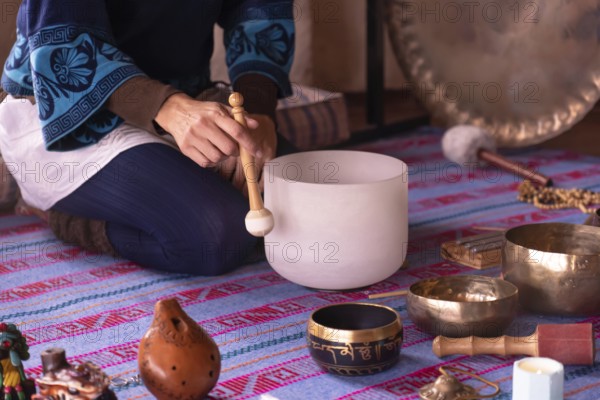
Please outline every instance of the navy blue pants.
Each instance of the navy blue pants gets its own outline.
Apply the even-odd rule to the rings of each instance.
[[[99,172],[68,196],[57,203],[53,209],[72,215],[106,221],[106,231],[108,239],[119,255],[146,267],[167,271],[188,273],[198,275],[218,275],[229,271],[243,263],[254,250],[258,240],[246,232],[244,221],[248,208],[248,200],[228,182],[213,171],[200,167],[180,152],[166,145],[153,143],[137,146],[121,153]],[[278,155],[293,151],[293,146],[279,136]]]

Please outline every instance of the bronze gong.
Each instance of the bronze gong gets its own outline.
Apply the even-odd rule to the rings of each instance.
[[[495,137],[498,145],[504,147],[517,147],[535,144],[559,135],[580,120],[593,106],[600,97],[600,0],[479,0],[475,1],[405,0],[386,0],[389,34],[395,55],[409,82],[410,87],[431,113],[433,119],[449,126],[457,124],[471,124],[488,129]]]

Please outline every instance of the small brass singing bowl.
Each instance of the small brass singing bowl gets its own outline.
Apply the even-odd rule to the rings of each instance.
[[[518,289],[512,284],[496,278],[472,275],[456,275],[424,279],[412,285],[407,295],[407,309],[409,316],[416,326],[421,330],[435,336],[440,335],[457,338],[470,336],[491,337],[501,336],[516,316],[518,305]]]
[[[531,311],[544,314],[564,316],[590,316],[600,314],[600,227],[561,223],[525,224],[508,230],[505,235],[506,239],[502,249],[502,268],[504,279],[513,283],[519,288],[519,300],[522,306]]]
[[[403,338],[403,327],[399,314],[390,307],[365,303],[346,303],[327,306],[318,309],[311,314],[307,326],[307,339],[309,351],[314,361],[327,371],[335,374],[351,376],[372,374],[386,370],[398,362]]]

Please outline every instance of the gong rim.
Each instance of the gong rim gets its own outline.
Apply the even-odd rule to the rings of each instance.
[[[406,78],[412,86],[413,92],[429,112],[433,120],[448,126],[464,124],[474,125],[487,130],[494,136],[499,147],[520,147],[538,144],[561,134],[581,120],[593,107],[600,98],[600,63],[584,77],[580,77],[580,83],[569,92],[564,93],[564,101],[548,102],[550,110],[543,112],[536,112],[526,117],[516,118],[510,115],[500,118],[482,110],[457,101],[448,101],[440,92],[448,81],[437,72],[444,61],[434,60],[428,55],[427,42],[420,39],[420,28],[434,23],[424,22],[423,14],[415,13],[409,15],[407,7],[434,7],[434,0],[386,0],[386,16],[388,32],[394,55]],[[600,37],[593,50],[600,58]],[[600,16],[597,21],[591,21],[600,32]],[[469,71],[470,65],[464,65],[465,70]],[[594,56],[590,56],[590,60],[594,60]],[[417,90],[424,87],[429,89]],[[592,4],[593,0],[586,2]]]

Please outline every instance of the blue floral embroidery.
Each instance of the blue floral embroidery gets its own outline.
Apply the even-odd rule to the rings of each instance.
[[[23,82],[26,86],[27,85],[32,88],[33,86],[33,79],[31,75],[26,75],[23,79],[22,83]]]
[[[6,63],[6,68],[12,70],[16,69],[23,65],[27,60],[28,62],[29,54],[27,47],[27,41],[25,37],[19,33],[17,33],[17,39],[15,43],[8,59]]]
[[[128,56],[115,47],[108,44],[109,43],[101,42],[97,44],[100,53],[109,60],[114,61],[133,62],[133,60]]]
[[[226,55],[226,62],[228,66],[236,62],[237,59],[246,52],[250,52],[252,48],[252,44],[246,35],[243,26],[238,25],[238,26],[229,32],[227,52]]]
[[[279,89],[279,95],[283,97],[291,95],[292,91],[288,75],[290,71],[294,54],[294,21],[290,18],[268,18],[243,21],[227,30],[225,36],[225,46],[227,50],[227,65],[229,69],[229,77],[233,83],[241,76],[248,73],[258,73],[266,76],[276,82]]]
[[[25,40],[21,35],[12,50],[9,61],[5,66],[1,84],[13,95],[35,95],[45,143],[48,150],[69,150],[96,142],[123,122],[121,118],[102,108],[109,96],[124,82],[131,77],[144,74],[132,63],[130,58],[111,45],[72,25],[59,25],[42,29]]]
[[[44,79],[34,74],[33,77],[35,98],[38,105],[38,113],[42,121],[44,121],[51,117],[54,112],[54,100],[50,91],[50,90],[46,84]]]
[[[291,48],[290,40],[284,28],[281,24],[277,23],[278,24],[273,24],[266,28],[256,33],[256,46],[258,55],[262,51],[270,60],[280,65],[286,65],[289,59]]]
[[[96,68],[97,67],[91,42],[85,40],[82,44],[74,48],[59,48],[52,51],[50,58],[50,66],[59,85],[68,90],[78,92],[85,90],[90,87],[94,77]]]
[[[226,60],[229,66],[233,65],[241,56],[254,50],[255,54],[259,56],[263,54],[272,62],[282,66],[288,64],[293,47],[293,33],[290,37],[281,23],[274,23],[255,33],[255,43],[250,39],[243,25],[239,25],[230,31],[226,40],[227,51]]]
[[[95,132],[101,133],[103,134],[108,133],[122,122],[121,118],[115,114],[106,110],[100,110],[87,120],[86,124],[89,128]]]
[[[30,57],[28,44],[26,39],[17,29],[17,39],[8,57],[4,66],[4,71],[1,82],[2,86],[5,91],[14,95],[25,96],[29,96],[33,95],[32,77],[29,69],[30,61]]]

